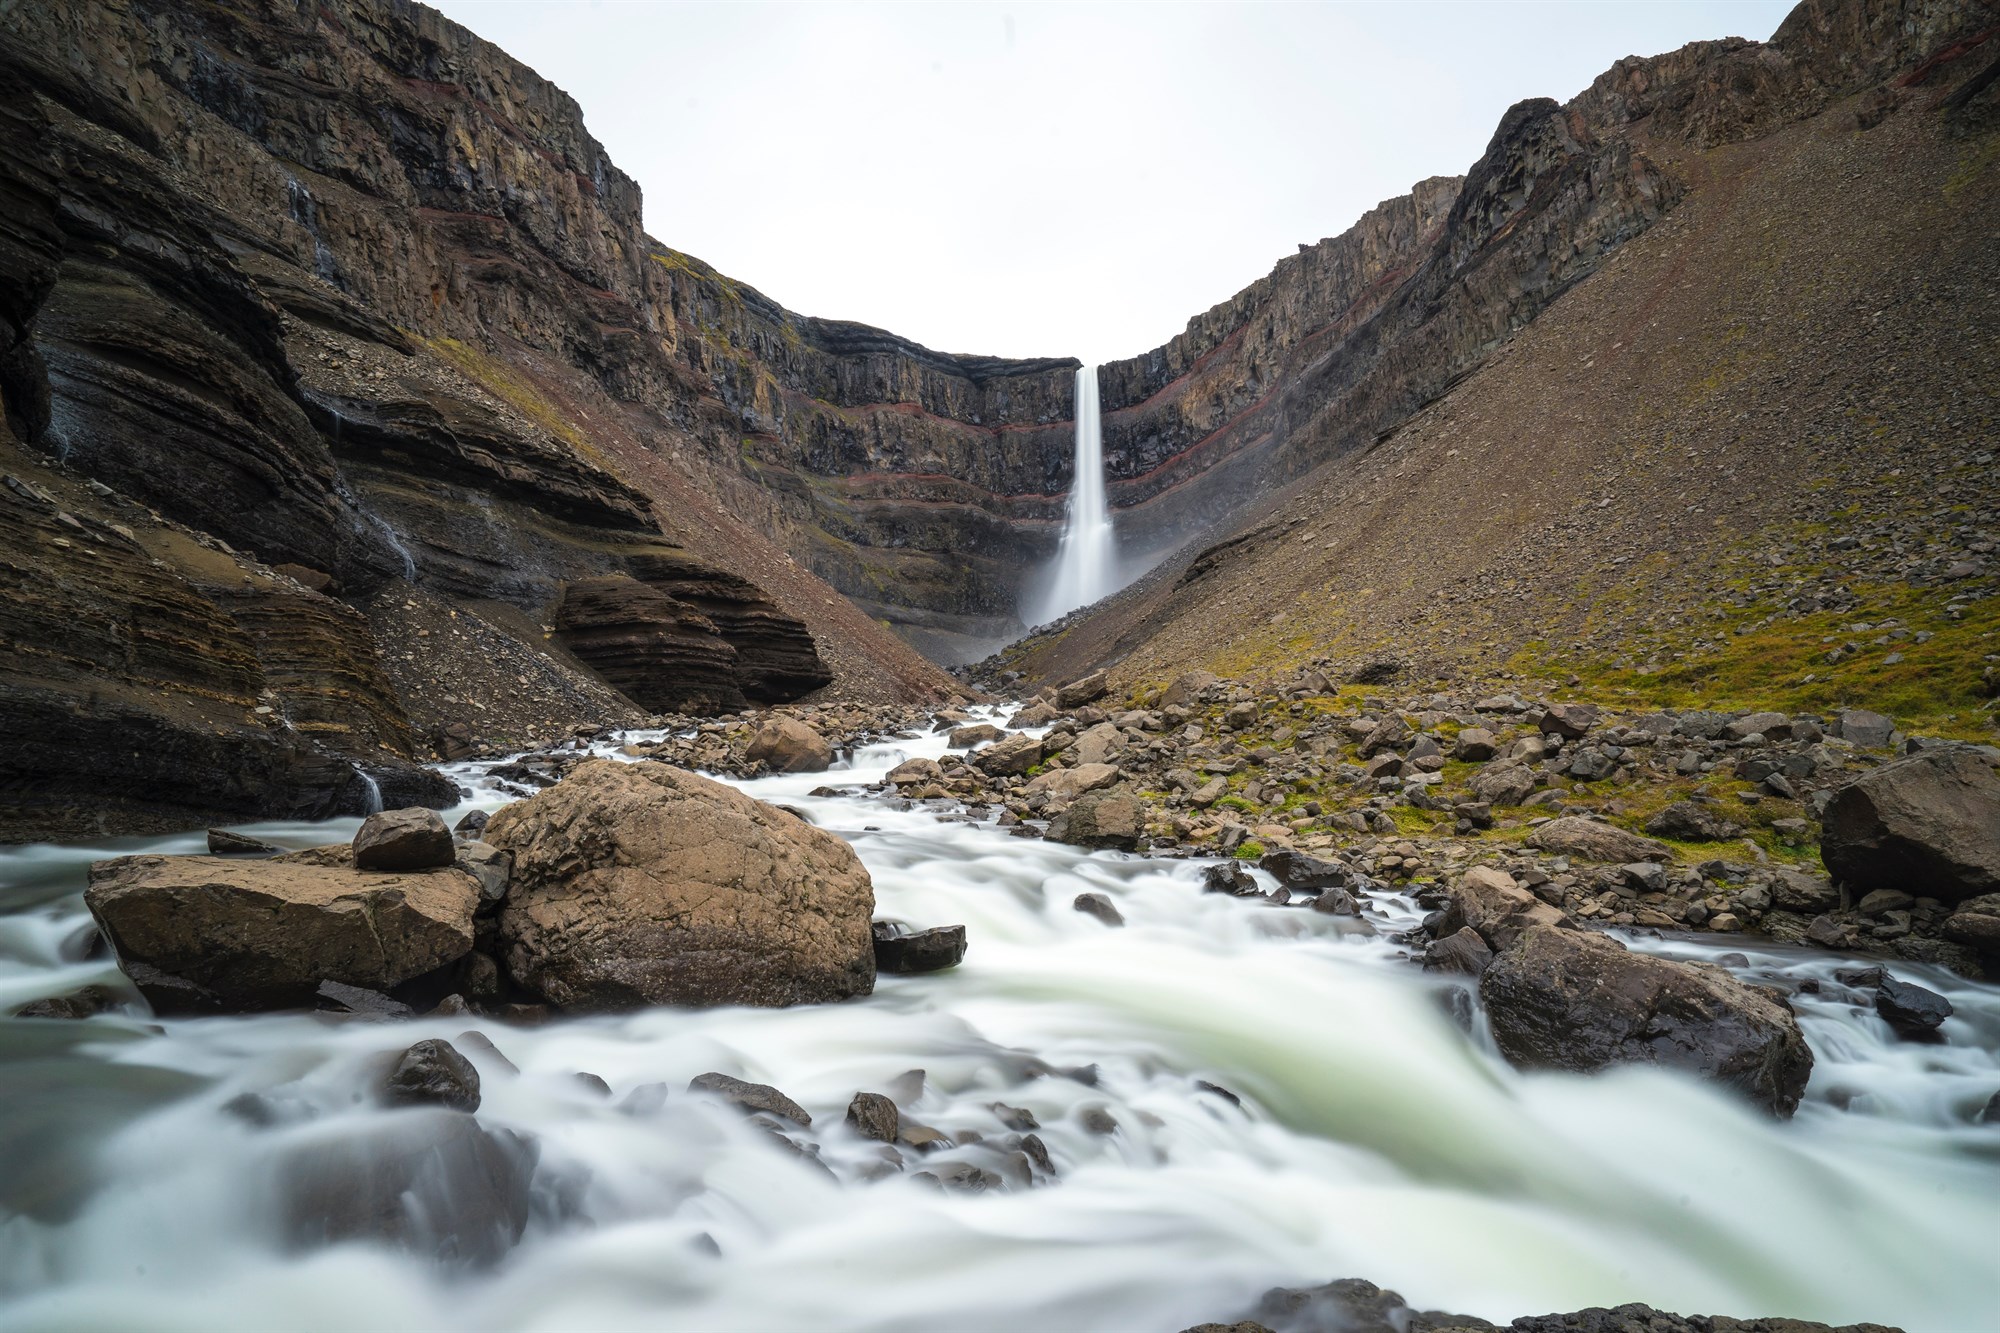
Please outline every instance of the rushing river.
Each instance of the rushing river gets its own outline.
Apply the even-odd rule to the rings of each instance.
[[[1514,1073],[1385,937],[1419,916],[1405,896],[1377,895],[1367,935],[1335,916],[1200,893],[1199,865],[1080,851],[877,797],[810,797],[821,783],[867,781],[944,743],[928,738],[863,750],[845,772],[739,783],[851,841],[875,878],[878,916],[968,927],[964,965],[932,977],[884,977],[868,1000],[797,1010],[657,1010],[523,1028],[463,1017],[383,1024],[300,1014],[218,1019],[0,1020],[0,1324],[9,1330],[232,1329],[1170,1330],[1243,1311],[1264,1288],[1364,1276],[1423,1306],[1504,1318],[1635,1300],[1678,1311],[1878,1321],[1941,1333],[1991,1328],[2000,1299],[2000,1125],[1977,1120],[2000,1081],[2000,990],[1903,963],[1895,972],[1946,994],[1956,1007],[1940,1045],[1905,1044],[1832,974],[1855,960],[1737,945],[1739,973],[1821,987],[1797,1000],[1818,1063],[1796,1120],[1780,1124],[1696,1081],[1639,1068],[1588,1078]],[[383,1057],[413,1040],[484,1032],[521,1074],[485,1062],[480,1124],[538,1140],[534,1215],[524,1240],[495,1268],[467,1272],[364,1243],[298,1250],[275,1220],[278,1165],[288,1154],[430,1113],[381,1109],[359,1095]],[[138,850],[202,851],[194,836],[0,851],[0,1009],[117,977],[114,966],[80,957],[82,872],[91,859]],[[1033,1112],[1059,1181],[971,1195],[896,1176],[868,1181],[881,1152],[842,1123],[853,1092],[891,1089],[913,1068],[926,1074],[907,1116],[951,1134],[1007,1138],[995,1102]],[[739,1114],[682,1089],[710,1069],[777,1086],[811,1111],[820,1163],[783,1151]],[[244,830],[292,847],[345,839],[353,820]],[[264,1092],[287,1115],[260,1129],[224,1107],[245,1092]],[[1113,930],[1070,906],[1087,889],[1109,895],[1129,924]],[[470,764],[455,771],[489,810],[505,800]],[[1724,955],[1706,942],[1632,941],[1680,957]],[[1000,1156],[983,1145],[937,1155],[992,1167]],[[573,1076],[581,1070],[609,1082],[609,1100]],[[1085,1126],[1095,1110],[1117,1122],[1109,1135]]]

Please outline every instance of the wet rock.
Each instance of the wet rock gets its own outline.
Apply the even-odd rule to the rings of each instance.
[[[1449,902],[1434,930],[1440,940],[1456,934],[1461,928],[1470,928],[1496,953],[1510,948],[1523,933],[1534,927],[1564,927],[1572,924],[1566,914],[1517,884],[1510,875],[1493,867],[1477,866],[1466,871],[1448,891]]]
[[[1043,758],[1043,744],[1039,739],[1023,734],[1013,734],[970,755],[970,764],[992,777],[1016,776],[1025,774]]]
[[[956,728],[949,732],[947,744],[950,749],[970,749],[979,745],[1001,740],[1007,734],[998,727],[988,724],[981,723]]]
[[[499,926],[512,981],[562,1007],[603,1010],[659,1004],[789,1004],[828,1001],[869,992],[873,987],[872,882],[847,843],[731,788],[664,764],[628,764],[594,759],[577,766],[563,782],[499,812],[487,826],[487,841],[515,856],[512,886]]]
[[[1412,1310],[1399,1294],[1357,1279],[1342,1279],[1313,1289],[1274,1289],[1266,1293],[1252,1312],[1253,1327],[1266,1327],[1279,1333],[1428,1333],[1435,1329],[1472,1329],[1493,1327],[1478,1317]]]
[[[1449,935],[1434,941],[1426,948],[1423,960],[1424,970],[1462,974],[1476,978],[1484,972],[1495,955],[1477,931],[1466,925]]]
[[[1144,808],[1135,796],[1116,792],[1093,792],[1079,798],[1051,823],[1047,835],[1050,840],[1079,846],[1130,851],[1135,848],[1143,828]]]
[[[1564,816],[1536,829],[1527,838],[1529,845],[1551,853],[1595,862],[1620,863],[1653,861],[1670,863],[1674,858],[1671,849],[1658,842],[1582,816]]]
[[[1103,1107],[1087,1107],[1080,1114],[1079,1119],[1082,1126],[1089,1133],[1106,1136],[1116,1133],[1119,1127],[1115,1118]]]
[[[890,1144],[896,1142],[899,1130],[900,1114],[894,1101],[881,1093],[857,1092],[846,1110],[846,1122],[860,1137]]]
[[[1074,910],[1090,915],[1109,927],[1122,927],[1126,922],[1116,905],[1104,893],[1092,891],[1077,895],[1072,904]]]
[[[404,1051],[383,1084],[384,1099],[396,1105],[440,1105],[453,1110],[469,1112],[478,1110],[481,1100],[480,1078],[474,1066],[448,1042],[440,1039],[428,1039],[416,1043]]]
[[[1982,756],[1969,748],[1953,747],[1929,750],[1883,765],[1837,791],[1822,816],[1821,855],[1831,876],[1851,891],[1861,893],[1880,888],[1901,890],[1953,904],[2000,890],[2000,777]]]
[[[280,1161],[276,1178],[283,1202],[282,1238],[295,1251],[354,1241],[393,1245],[417,1257],[456,1267],[486,1267],[502,1259],[525,1231],[538,1149],[533,1140],[504,1130],[487,1130],[469,1114],[436,1107],[355,1123],[345,1118],[309,1128]]]
[[[34,1000],[15,1010],[13,1016],[17,1018],[79,1020],[115,1010],[124,1004],[125,998],[109,986],[91,985],[63,995]]]
[[[1673,802],[1647,822],[1645,831],[1655,837],[1694,842],[1718,842],[1731,840],[1741,836],[1742,826],[1714,815],[1695,802],[1683,800]]]
[[[453,833],[456,838],[468,840],[479,840],[490,817],[490,812],[476,809],[467,812],[453,827]]]
[[[364,871],[403,872],[431,869],[451,865],[454,859],[454,842],[449,828],[435,811],[418,806],[369,814],[352,840],[353,866]]]
[[[1901,1037],[1925,1037],[1934,1033],[1953,1012],[1953,1007],[1946,998],[1926,988],[1884,974],[1876,990],[1875,1007],[1878,1013]]]
[[[1335,886],[1329,886],[1318,893],[1311,901],[1311,909],[1317,913],[1355,917],[1360,916],[1360,907],[1356,898],[1345,889]]]
[[[989,1107],[1007,1129],[1018,1132],[1034,1131],[1040,1127],[1037,1117],[1029,1110],[996,1102]]]
[[[233,1011],[310,1006],[323,980],[385,992],[454,961],[471,950],[478,890],[471,877],[451,868],[416,874],[380,874],[282,857],[262,860],[141,856],[94,863],[84,899],[124,968],[158,1012]]]
[[[519,1074],[519,1069],[498,1047],[488,1036],[478,1030],[468,1030],[458,1035],[456,1044],[464,1052],[469,1052],[472,1059],[489,1065],[489,1072],[497,1071],[511,1076]]]
[[[774,773],[824,772],[832,763],[834,755],[832,747],[818,732],[793,718],[774,715],[766,719],[754,735],[745,750],[745,758],[754,763],[761,763]]]
[[[947,1191],[981,1193],[1004,1188],[1005,1180],[997,1173],[970,1163],[953,1162],[937,1164],[931,1171]]]
[[[1238,897],[1258,896],[1261,891],[1251,874],[1240,862],[1230,861],[1205,867],[1202,874],[1204,892],[1222,893]]]
[[[207,830],[207,844],[210,855],[277,855],[283,850],[267,842],[223,829],[214,828]]]
[[[1481,978],[1480,989],[1496,1042],[1509,1061],[1522,1068],[1590,1072],[1616,1064],[1646,1063],[1684,1071],[1730,1086],[1784,1118],[1793,1114],[1811,1072],[1812,1055],[1789,1008],[1764,991],[1745,985],[1720,968],[1656,958],[1630,952],[1606,936],[1540,926],[1528,929],[1513,946],[1500,952]]]
[[[747,1082],[721,1073],[711,1072],[697,1076],[689,1083],[688,1092],[714,1094],[748,1114],[760,1113],[781,1117],[808,1129],[812,1123],[811,1115],[783,1093],[771,1086]]]
[[[890,770],[885,779],[894,787],[901,788],[926,785],[943,781],[943,771],[935,761],[921,757],[908,760]]]
[[[1331,887],[1344,887],[1350,879],[1346,867],[1296,851],[1279,851],[1265,854],[1258,862],[1258,867],[1275,878],[1281,887],[1308,891]]]
[[[968,945],[964,925],[941,926],[913,932],[898,922],[876,921],[871,927],[875,964],[878,971],[894,974],[924,974],[954,967],[962,961]]]

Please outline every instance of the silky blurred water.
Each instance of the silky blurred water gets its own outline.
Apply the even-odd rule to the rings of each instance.
[[[968,927],[967,960],[951,973],[882,980],[872,998],[787,1011],[662,1009],[519,1028],[467,1017],[370,1024],[303,1015],[178,1020],[0,1021],[0,1317],[7,1329],[490,1329],[1169,1330],[1242,1312],[1265,1287],[1365,1276],[1424,1306],[1496,1318],[1637,1300],[1678,1311],[1876,1321],[1943,1333],[1990,1327],[1999,1304],[2000,1128],[1975,1118],[2000,1083],[2000,991],[1899,962],[1893,970],[1952,999],[1942,1045],[1904,1044],[1833,973],[1854,960],[1740,945],[1739,972],[1792,985],[1818,1064],[1798,1118],[1781,1124],[1697,1081],[1642,1068],[1589,1077],[1517,1074],[1448,1018],[1441,991],[1385,938],[1418,917],[1402,895],[1375,898],[1369,935],[1338,917],[1201,893],[1198,865],[1071,849],[882,797],[809,795],[822,784],[863,783],[944,742],[929,736],[866,749],[842,771],[737,783],[851,840],[874,877],[880,917]],[[376,1244],[297,1250],[277,1221],[285,1162],[305,1150],[417,1124],[361,1095],[387,1056],[418,1039],[484,1032],[521,1073],[484,1061],[480,1124],[535,1138],[535,1211],[524,1239],[497,1267],[468,1271]],[[138,850],[202,851],[192,836],[0,851],[0,1007],[118,978],[110,963],[83,961],[82,873],[90,859]],[[1031,1188],[952,1194],[880,1169],[880,1149],[843,1126],[849,1098],[925,1070],[909,1119],[988,1141],[910,1163],[912,1173],[949,1159],[1001,1170],[1007,1133],[993,1103],[1032,1111],[1060,1179]],[[778,1086],[812,1112],[819,1164],[784,1150],[737,1112],[683,1089],[710,1069]],[[289,847],[345,839],[358,820],[246,828]],[[1111,930],[1070,905],[1086,889],[1110,896],[1129,924]],[[249,1091],[282,1111],[261,1129],[222,1108]],[[1632,940],[1636,947],[1711,960],[1728,951],[1709,942]],[[453,770],[488,810],[506,799],[477,764]],[[1118,1129],[1093,1134],[1083,1116],[1101,1109]],[[610,1083],[607,1100],[572,1077],[580,1070]]]

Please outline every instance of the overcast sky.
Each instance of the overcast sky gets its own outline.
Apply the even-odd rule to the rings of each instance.
[[[1571,97],[1618,58],[1728,35],[1767,39],[1790,6],[1768,0],[1215,5],[704,5],[622,0],[431,0],[448,14],[528,63],[579,99],[591,130],[643,189],[648,231],[801,313],[863,321],[947,351],[1112,359],[1152,349],[1305,243],[1341,232],[1367,209],[1427,176],[1462,173],[1479,156],[1505,107],[1527,96]]]

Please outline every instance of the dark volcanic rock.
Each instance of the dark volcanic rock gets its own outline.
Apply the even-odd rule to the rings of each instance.
[[[283,1241],[295,1250],[353,1241],[392,1244],[418,1257],[453,1266],[488,1266],[500,1260],[523,1235],[529,1213],[529,1188],[540,1152],[532,1139],[504,1130],[488,1130],[465,1112],[424,1108],[351,1126],[346,1120],[311,1132],[287,1149],[275,1176],[283,1208]]]
[[[567,583],[554,621],[562,645],[640,706],[653,711],[703,713],[740,710],[748,703],[737,680],[737,653],[708,619],[655,588],[625,575],[610,575]]]
[[[592,760],[579,765],[560,783],[496,813],[485,829],[486,841],[515,857],[511,885],[499,925],[512,981],[565,1008],[620,1009],[656,1004],[791,1004],[837,1000],[872,990],[875,968],[869,925],[873,907],[872,881],[848,844],[733,789],[664,764]]]
[[[812,1116],[790,1098],[772,1086],[747,1082],[721,1073],[710,1072],[698,1076],[690,1082],[688,1091],[709,1093],[720,1097],[747,1113],[763,1113],[782,1117],[804,1127],[811,1127]]]
[[[1258,861],[1259,868],[1274,876],[1281,887],[1297,890],[1314,890],[1331,887],[1345,887],[1350,876],[1344,867],[1300,852],[1280,851],[1266,854]]]
[[[1109,897],[1100,892],[1093,891],[1078,894],[1072,902],[1073,909],[1091,916],[1110,927],[1122,927],[1125,923],[1122,914]]]
[[[1204,867],[1202,874],[1204,892],[1222,893],[1238,897],[1257,896],[1261,891],[1245,866],[1238,861],[1228,861]]]
[[[473,1065],[448,1042],[440,1039],[428,1039],[414,1044],[403,1053],[383,1084],[385,1099],[396,1104],[437,1104],[453,1110],[469,1112],[478,1110],[481,1098],[479,1074]]]
[[[1787,1005],[1740,982],[1718,967],[1659,959],[1627,951],[1608,937],[1536,926],[1496,957],[1479,982],[1496,1043],[1516,1066],[1590,1072],[1620,1063],[1648,1063],[1681,1070],[1731,1086],[1782,1117],[1791,1115],[1807,1083],[1814,1060]]]
[[[912,932],[898,923],[878,921],[871,924],[876,970],[896,974],[919,974],[943,970],[958,965],[963,959],[967,945],[965,926],[959,925],[938,927]]]
[[[1953,1006],[1942,996],[1925,988],[1885,974],[1877,987],[1875,1005],[1877,1011],[1901,1036],[1925,1036],[1935,1032],[1953,1012]]]
[[[1821,852],[1829,873],[1857,896],[1884,887],[1953,903],[2000,890],[2000,778],[1986,760],[1968,748],[1926,750],[1876,769],[1837,791],[1822,817]]]

